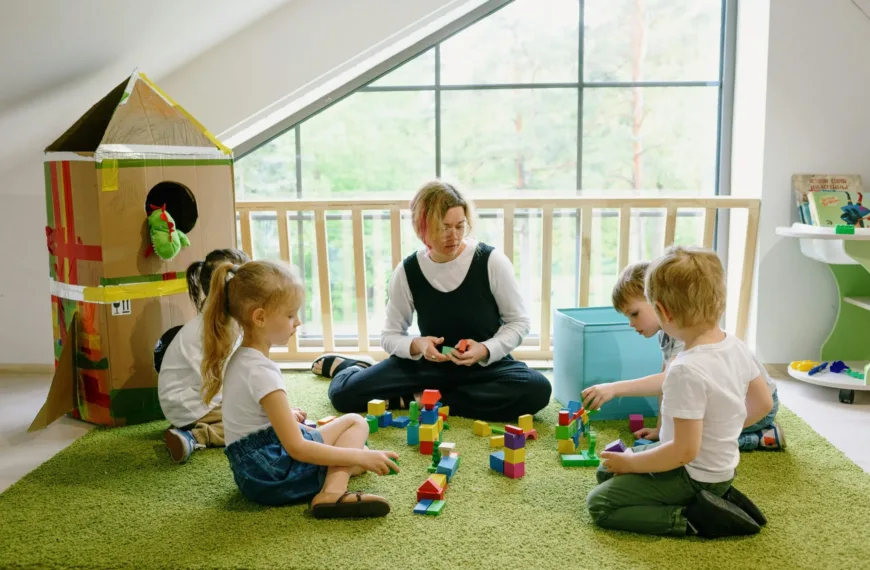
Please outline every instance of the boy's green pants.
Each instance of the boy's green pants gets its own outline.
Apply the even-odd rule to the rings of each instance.
[[[686,536],[687,523],[683,510],[702,489],[721,497],[729,488],[733,479],[718,483],[704,483],[693,480],[684,467],[661,473],[625,474],[617,476],[599,467],[596,474],[599,485],[587,495],[587,505],[594,523],[604,528],[648,534]],[[656,447],[659,441],[651,444],[633,449],[635,453]]]

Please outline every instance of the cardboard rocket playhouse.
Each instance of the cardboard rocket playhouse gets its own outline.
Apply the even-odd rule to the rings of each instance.
[[[157,397],[153,352],[156,342],[167,329],[183,324],[196,314],[186,294],[185,269],[214,249],[236,246],[232,153],[143,74],[135,72],[85,113],[74,125],[45,150],[44,164],[51,299],[54,334],[55,374],[48,399],[30,429],[42,428],[66,413],[91,423],[118,426],[163,418]]]

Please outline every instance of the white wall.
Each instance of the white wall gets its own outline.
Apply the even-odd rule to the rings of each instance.
[[[150,20],[146,37],[161,39],[152,51],[124,53],[97,68],[83,66],[81,73],[47,85],[41,71],[32,78],[20,77],[21,81],[33,80],[34,89],[21,89],[8,95],[18,103],[0,110],[0,150],[0,206],[8,219],[0,227],[0,240],[7,254],[0,273],[0,363],[51,363],[53,358],[46,246],[44,228],[46,224],[42,158],[42,149],[74,122],[78,116],[120,82],[137,65],[215,134],[223,131],[270,104],[447,5],[460,0],[291,0],[259,0],[258,14],[277,9],[201,54],[201,35],[228,28],[226,20],[242,17],[227,10],[255,11],[247,4],[227,2],[213,9],[224,16],[220,22],[194,24],[206,17],[201,5],[199,17],[193,8],[164,20]],[[18,49],[28,51],[25,38],[38,33],[42,21],[29,12],[0,22],[1,38],[19,38],[16,45],[1,44],[3,58]],[[57,59],[65,54],[74,59],[88,50],[76,48],[93,43],[93,38],[85,32],[45,51],[46,61],[34,61],[32,67],[58,64]],[[188,22],[198,40],[184,49],[175,44],[164,46],[162,31],[176,38],[180,19]],[[127,11],[110,11],[126,25],[135,29],[137,4]],[[45,5],[63,0],[36,0],[28,5],[34,10],[55,13]],[[93,2],[90,6],[103,22],[104,9]],[[140,47],[142,42],[128,41]]]
[[[790,175],[800,172],[856,173],[862,175],[866,189],[870,189],[870,20],[849,0],[771,0],[770,5],[769,52],[767,72],[762,208],[760,226],[756,345],[761,361],[767,363],[785,363],[795,359],[818,358],[820,348],[833,324],[837,305],[836,288],[827,266],[803,257],[795,240],[776,236],[775,228],[797,221],[794,199],[790,190]]]

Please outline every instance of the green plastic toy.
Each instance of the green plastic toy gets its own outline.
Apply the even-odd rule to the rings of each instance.
[[[152,252],[167,261],[173,259],[180,251],[184,247],[190,246],[190,241],[184,233],[176,228],[175,222],[171,215],[167,212],[165,204],[161,207],[150,205],[152,211],[148,218],[149,231],[152,242],[144,257],[149,257]]]

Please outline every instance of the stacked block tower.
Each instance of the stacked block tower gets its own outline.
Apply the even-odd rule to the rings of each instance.
[[[512,479],[522,478],[525,474],[525,448],[526,436],[521,428],[517,426],[506,425],[504,437],[504,450],[490,453],[490,468]]]
[[[567,408],[559,411],[559,424],[556,428],[555,433],[558,444],[558,451],[561,457],[562,466],[599,466],[599,457],[595,454],[596,440],[596,435],[589,425],[589,414],[578,401],[570,401]],[[579,446],[579,438],[585,434],[589,446],[587,450],[582,450],[578,455],[576,452]]]
[[[420,453],[431,456],[436,446],[441,444],[442,433],[445,428],[445,420],[449,413],[449,408],[438,403],[441,396],[439,390],[424,390],[422,398],[423,410],[419,409],[415,401],[410,404],[410,422],[408,426],[407,441],[409,445],[419,445]]]

